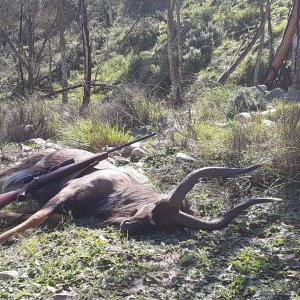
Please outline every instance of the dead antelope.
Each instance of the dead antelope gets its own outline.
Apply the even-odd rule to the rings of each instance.
[[[42,208],[30,216],[26,217],[20,214],[1,212],[0,219],[18,219],[22,223],[0,235],[0,241],[4,241],[16,234],[37,226],[50,219],[57,218],[58,214],[64,211],[71,211],[75,218],[94,216],[99,218],[103,223],[119,225],[122,231],[134,234],[157,228],[180,227],[185,227],[196,230],[204,230],[209,231],[221,229],[225,227],[246,209],[255,204],[277,201],[277,198],[255,198],[247,200],[234,208],[221,217],[210,221],[201,220],[193,216],[185,197],[194,186],[200,178],[218,176],[228,177],[247,173],[261,167],[263,162],[246,168],[234,168],[210,167],[198,169],[187,175],[175,189],[167,194],[158,193],[150,186],[141,182],[136,175],[125,169],[116,167],[107,160],[103,160],[89,169],[83,170],[77,177],[69,176],[55,180],[33,193]],[[61,150],[48,150],[41,154],[36,155],[26,160],[17,166],[0,173],[0,182],[3,192],[19,188],[23,184],[22,179],[27,175],[61,163],[71,158],[78,162],[94,155],[87,151],[75,149],[63,149]]]

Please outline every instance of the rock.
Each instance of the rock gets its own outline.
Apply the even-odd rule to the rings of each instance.
[[[268,92],[265,96],[267,100],[277,99],[280,98],[284,98],[286,95],[287,93],[288,92],[280,88],[276,88]]]
[[[31,152],[33,149],[32,147],[24,145],[22,145],[22,152],[25,153]]]
[[[115,162],[114,158],[110,157],[106,159],[108,160],[107,161],[113,164],[115,164]]]
[[[266,85],[259,85],[255,86],[249,87],[249,89],[256,92],[267,93],[268,91]]]
[[[241,112],[234,116],[234,120],[242,121],[251,119],[253,116],[253,114],[248,112]]]
[[[122,154],[118,151],[115,151],[111,153],[111,157],[116,157],[116,156],[120,157],[121,155]]]
[[[293,102],[295,101],[299,101],[300,99],[300,91],[298,90],[293,90],[286,92],[286,93],[283,98],[284,98],[284,100]]]
[[[5,280],[11,280],[16,278],[19,277],[19,273],[17,271],[13,270],[7,270],[9,271],[4,271],[0,272],[0,279]]]
[[[47,142],[45,146],[45,148],[49,149],[50,148],[57,150],[61,149],[62,147],[59,145],[55,143]]]
[[[276,113],[277,110],[270,105],[268,107],[267,105],[267,110],[265,110],[258,113],[260,114],[258,115],[263,116]]]
[[[77,297],[72,293],[64,292],[60,292],[62,293],[55,294],[52,296],[46,299],[49,300],[62,300],[71,299],[69,300],[73,299],[77,299]]]
[[[32,138],[34,139],[30,139],[28,142],[34,146],[38,148],[41,148],[46,146],[47,142],[44,140],[40,138]]]
[[[131,145],[132,150],[133,149],[137,148],[141,148],[141,143],[139,142],[137,142]]]
[[[196,160],[194,158],[183,153],[177,153],[176,158],[176,162],[195,162]]]
[[[137,142],[125,148],[121,149],[121,155],[125,157],[131,156],[131,154],[133,150],[133,149],[137,148],[141,148],[141,143],[139,142]]]
[[[275,127],[276,125],[276,123],[275,122],[270,120],[265,119],[261,121],[261,124],[265,126],[266,127]]]
[[[266,111],[247,112],[242,112],[236,115],[235,114],[234,120],[241,121],[239,122],[249,121],[253,118],[259,116],[263,116],[276,113],[277,110],[273,108],[274,107],[270,105],[268,106]]]
[[[137,160],[144,156],[146,153],[147,152],[140,148],[134,148],[131,153],[131,156],[132,160]]]

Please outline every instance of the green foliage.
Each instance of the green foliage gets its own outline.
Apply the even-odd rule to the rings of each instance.
[[[264,266],[266,262],[264,258],[258,253],[252,252],[248,250],[250,249],[245,248],[245,253],[240,253],[237,257],[233,258],[230,262],[236,269],[244,274],[248,274],[250,273],[255,274],[259,272]]]
[[[120,43],[119,48],[119,52],[127,56],[129,52],[137,55],[141,52],[146,51],[150,51],[156,47],[158,31],[158,24],[153,22],[149,19],[145,19],[139,21],[130,33],[123,38]]]
[[[198,4],[198,9],[195,7],[191,15],[185,17],[191,22],[190,25],[191,27],[184,38],[184,70],[187,75],[190,74],[196,73],[203,69],[207,67],[211,61],[213,50],[214,48],[219,46],[224,35],[223,24],[220,22],[213,22],[211,21],[214,11],[212,7]],[[191,8],[188,5],[189,13]]]
[[[110,58],[110,59],[103,63],[103,62],[99,63],[99,66],[97,79],[101,81],[113,81],[121,79],[127,72],[129,62],[127,58],[122,55],[114,55],[114,56]]]

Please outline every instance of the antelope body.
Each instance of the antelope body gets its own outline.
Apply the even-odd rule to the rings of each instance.
[[[185,199],[186,194],[191,190],[201,177],[224,176],[232,176],[247,173],[260,167],[262,163],[245,168],[229,168],[215,167],[198,169],[187,175],[175,189],[168,194],[157,193],[151,186],[144,183],[134,174],[125,169],[117,167],[105,160],[90,168],[81,172],[77,177],[69,176],[63,179],[55,180],[33,194],[38,200],[41,206],[40,210],[28,217],[20,214],[1,212],[0,218],[7,219],[19,219],[22,223],[0,235],[0,241],[4,241],[17,233],[23,232],[27,229],[38,226],[47,220],[55,219],[63,211],[72,211],[74,218],[96,216],[104,223],[119,225],[122,231],[133,233],[139,233],[156,228],[185,227],[210,231],[224,228],[245,209],[256,204],[277,201],[277,198],[256,198],[250,199],[234,208],[221,217],[211,221],[200,220],[193,216],[188,204]],[[63,149],[61,150],[47,150],[28,159],[16,166],[0,173],[0,186],[3,192],[19,188],[23,184],[21,179],[28,175],[52,166],[58,165],[63,161],[74,158],[75,162],[95,155],[87,151],[75,149]]]

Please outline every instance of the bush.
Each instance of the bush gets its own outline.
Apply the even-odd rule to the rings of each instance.
[[[135,85],[128,85],[126,86],[122,86],[119,90],[113,97],[110,102],[106,104],[105,112],[103,114],[111,124],[118,123],[118,124],[127,128],[142,127],[147,127],[153,131],[166,126],[169,114],[169,111],[164,102],[156,100],[152,98],[148,98],[146,91]]]
[[[265,110],[266,108],[267,103],[262,93],[257,92],[247,89],[243,88],[239,90],[237,90],[237,91],[228,101],[226,111],[226,116],[230,118],[232,118],[238,113],[248,111],[252,111]]]
[[[11,142],[23,142],[29,139],[38,137],[47,139],[55,135],[55,124],[57,121],[57,115],[53,112],[52,107],[47,103],[33,100],[31,101],[17,101],[1,103],[0,112],[1,117],[0,134],[0,144],[3,144]]]

